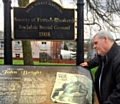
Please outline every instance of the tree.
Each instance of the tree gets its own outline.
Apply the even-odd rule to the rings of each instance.
[[[86,17],[84,23],[85,23],[85,27],[89,27],[88,30],[90,34],[90,36],[96,31],[104,29],[108,30],[112,32],[113,32],[114,37],[117,38],[118,38],[118,34],[120,33],[120,27],[119,23],[120,13],[120,1],[118,0],[86,0],[85,3],[85,12],[86,10],[85,14],[86,12],[85,17]],[[89,40],[90,40],[88,46],[88,48],[87,48],[89,52],[91,50],[93,45],[92,46],[92,42],[90,38]],[[85,30],[87,30],[86,28]]]
[[[26,40],[28,41],[25,40],[23,41],[22,42],[23,53],[24,65],[33,65],[33,61],[32,54],[31,44],[30,41]],[[29,2],[29,0],[18,0],[19,7],[20,6],[26,6]]]
[[[64,43],[64,50],[68,50],[68,47],[66,43]]]
[[[85,28],[89,26],[89,28],[85,29],[85,31],[88,30],[90,31],[88,32],[93,34],[93,32],[103,29],[104,29],[108,30],[117,34],[120,33],[120,24],[119,26],[120,22],[119,24],[120,12],[120,1],[118,0],[85,0],[84,3],[84,11],[85,11],[84,15],[85,19],[84,22]],[[68,1],[71,2],[68,4],[72,3],[74,5],[78,3],[76,2],[79,0],[72,0]],[[59,0],[59,1],[61,4],[61,5],[65,4],[64,3],[63,4],[64,0]],[[78,7],[76,6],[78,5],[74,6],[76,8]]]
[[[86,9],[86,16],[85,25],[97,26],[99,29],[100,30],[105,28],[106,29],[111,31],[115,33],[119,33],[120,27],[118,23],[115,23],[120,21],[118,21],[118,20],[119,16],[120,18],[120,4],[119,0],[86,0],[85,4],[86,3],[85,7]],[[91,14],[91,18],[89,17],[90,15],[88,14]],[[116,18],[117,20],[118,18],[117,22],[116,20]]]

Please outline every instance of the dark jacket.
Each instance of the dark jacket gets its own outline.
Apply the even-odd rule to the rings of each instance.
[[[96,65],[99,65],[98,69],[95,74],[95,89],[98,96],[98,97],[100,104],[120,104],[120,48],[115,42],[107,54],[103,57],[99,56],[95,58],[97,59],[92,60],[89,62],[88,63],[89,67],[92,67]],[[101,72],[102,62],[103,61],[104,61],[104,65],[101,81],[101,91],[99,91],[99,77]]]

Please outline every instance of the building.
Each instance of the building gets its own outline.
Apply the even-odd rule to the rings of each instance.
[[[56,59],[60,58],[61,42],[62,41],[31,41],[32,54],[33,58],[34,59],[38,60],[42,62],[47,62],[51,60],[52,59]],[[21,59],[23,58],[22,45],[22,41],[14,41],[13,39],[12,44],[12,57],[17,59]],[[4,58],[4,37],[3,32],[0,32],[0,58]]]

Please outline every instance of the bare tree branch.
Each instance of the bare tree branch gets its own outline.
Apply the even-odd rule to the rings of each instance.
[[[86,13],[87,21],[90,21],[90,23],[85,23],[85,25],[95,25],[95,24],[99,26],[100,28],[101,29],[105,27],[111,31],[119,32],[120,26],[115,23],[116,19],[115,21],[116,18],[115,17],[116,15],[119,19],[120,15],[120,4],[119,0],[86,0],[86,8],[84,8],[88,11]],[[88,14],[91,14],[92,15],[91,18],[90,18]]]

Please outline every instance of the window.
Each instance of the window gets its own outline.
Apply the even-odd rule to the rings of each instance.
[[[4,57],[4,53],[0,53],[0,56],[1,58]]]
[[[20,54],[15,54],[16,58],[20,58]]]
[[[20,42],[19,41],[15,41],[14,48],[15,49],[20,49],[21,47]]]
[[[4,49],[4,42],[0,42],[0,49]]]
[[[43,50],[47,50],[47,47],[46,42],[42,42],[42,46],[41,49]]]

